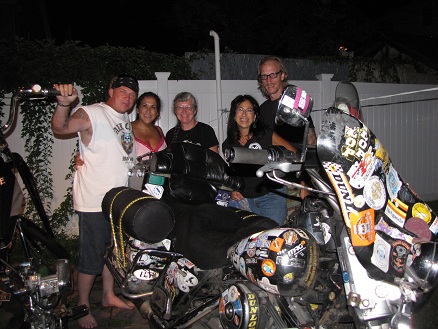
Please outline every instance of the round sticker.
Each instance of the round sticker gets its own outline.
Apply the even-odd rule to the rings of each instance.
[[[276,270],[276,266],[274,262],[270,259],[265,259],[262,263],[262,271],[264,275],[269,277],[274,275]]]
[[[427,206],[425,204],[421,203],[415,203],[412,208],[412,216],[415,217],[422,219],[427,223],[429,223],[431,220],[431,213]]]
[[[386,191],[383,182],[376,176],[371,176],[365,184],[363,192],[364,192],[364,197],[367,204],[373,209],[378,210],[382,208],[385,204],[386,200]]]
[[[354,198],[354,203],[355,207],[359,208],[359,209],[363,207],[365,204],[365,200],[363,196],[364,195],[359,195]]]

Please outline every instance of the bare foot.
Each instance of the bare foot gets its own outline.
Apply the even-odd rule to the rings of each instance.
[[[97,322],[91,313],[89,313],[89,314],[77,320],[80,327],[83,328],[94,328],[98,326]]]
[[[133,309],[135,306],[132,302],[128,301],[125,302],[114,294],[108,294],[108,295],[102,297],[102,306],[107,307],[116,307],[122,309],[127,309],[125,310]]]

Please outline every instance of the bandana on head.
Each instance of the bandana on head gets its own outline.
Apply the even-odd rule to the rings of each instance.
[[[129,88],[135,92],[138,93],[139,89],[138,81],[132,76],[128,75],[119,75],[114,81],[111,86],[111,88],[117,88],[123,86]]]

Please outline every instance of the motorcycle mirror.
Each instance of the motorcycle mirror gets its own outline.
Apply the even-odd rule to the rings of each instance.
[[[299,127],[303,126],[307,122],[311,112],[313,105],[313,100],[311,96],[305,91],[299,87],[292,85],[288,85],[283,92],[278,105],[276,117],[276,123],[283,122],[295,127]]]

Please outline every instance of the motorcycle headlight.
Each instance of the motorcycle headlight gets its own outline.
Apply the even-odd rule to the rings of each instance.
[[[421,254],[415,257],[410,265],[406,267],[405,276],[409,281],[417,284],[421,288],[427,291],[431,290],[437,285],[438,281],[438,250],[436,242],[430,242],[421,244]]]

